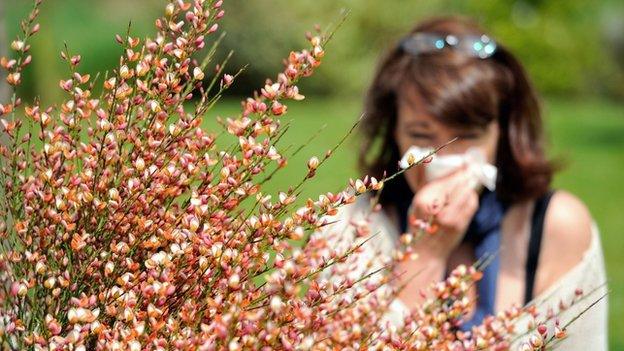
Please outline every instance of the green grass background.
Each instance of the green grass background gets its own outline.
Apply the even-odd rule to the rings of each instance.
[[[600,228],[608,272],[610,317],[610,350],[624,350],[624,322],[621,317],[624,313],[624,272],[621,268],[624,264],[624,241],[621,236],[624,228],[624,187],[622,183],[624,175],[624,105],[602,100],[576,100],[552,98],[544,100],[545,123],[549,141],[549,155],[564,159],[566,166],[555,178],[554,187],[567,190],[577,195],[587,204]],[[322,156],[326,150],[332,148],[349,129],[360,114],[360,105],[358,99],[332,100],[310,97],[306,101],[289,105],[289,113],[283,117],[284,124],[290,121],[290,129],[280,142],[282,148],[292,145],[291,150],[304,143],[317,131],[325,126],[317,138],[308,143],[303,150],[289,160],[289,166],[277,174],[265,190],[275,193],[298,183],[306,173],[306,160],[313,155]],[[306,184],[303,196],[315,198],[323,192],[339,190],[347,184],[349,177],[358,177],[355,165],[358,147],[358,136],[353,134],[319,171],[317,176]],[[212,117],[220,116],[225,117],[235,115],[239,109],[238,101],[227,100],[220,103],[206,118],[206,124],[211,128],[218,128]]]

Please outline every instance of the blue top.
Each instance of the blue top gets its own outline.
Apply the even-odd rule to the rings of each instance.
[[[500,265],[499,253],[501,241],[501,223],[509,206],[497,197],[495,192],[484,189],[480,196],[479,207],[467,229],[464,241],[473,244],[474,252],[478,262],[488,262],[482,269],[483,277],[476,283],[478,296],[476,309],[472,318],[463,322],[459,329],[469,330],[475,325],[479,325],[486,316],[494,314],[497,281]],[[401,209],[400,213],[403,233],[407,230],[407,211],[409,203],[399,205]]]
[[[487,261],[486,265],[481,269],[483,273],[482,279],[477,282],[477,292],[478,296],[476,309],[472,318],[463,322],[460,328],[468,331],[472,326],[480,324],[486,316],[495,314],[495,302],[497,282],[500,266],[501,224],[508,207],[508,205],[499,199],[495,192],[484,190],[480,197],[480,201],[479,208],[475,214],[467,230],[464,240],[473,244],[475,256],[479,262]]]

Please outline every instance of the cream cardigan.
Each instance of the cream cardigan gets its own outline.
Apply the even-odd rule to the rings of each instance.
[[[560,278],[549,288],[533,300],[541,314],[546,314],[549,309],[558,312],[559,301],[567,302],[572,301],[576,290],[580,289],[588,295],[573,304],[559,315],[559,321],[562,326],[579,314],[607,292],[604,261],[598,226],[593,222],[591,244],[580,262]],[[363,219],[368,215],[370,231],[376,234],[363,247],[363,251],[358,260],[368,261],[378,253],[389,256],[395,248],[395,239],[399,236],[396,228],[382,210],[369,215],[369,196],[359,196],[355,203],[342,207],[337,216],[329,218],[334,223],[323,230],[342,233],[339,246],[356,240],[352,230],[345,230],[350,222],[356,222]],[[588,310],[567,328],[568,337],[558,343],[556,349],[563,350],[607,350],[607,326],[608,304],[606,296]],[[392,303],[386,317],[392,324],[398,326],[402,324],[403,316],[409,309],[397,298]],[[521,335],[526,331],[529,321],[528,317],[517,323],[516,331]],[[383,265],[383,259],[378,259],[379,263],[368,266],[367,272]],[[526,337],[520,336],[511,346],[515,350]],[[356,276],[364,271],[350,272]],[[367,266],[363,263],[360,267]]]

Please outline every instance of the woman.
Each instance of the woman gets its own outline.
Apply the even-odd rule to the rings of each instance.
[[[421,302],[420,290],[431,282],[443,278],[447,272],[462,263],[470,264],[489,255],[491,259],[474,291],[478,303],[464,328],[480,323],[484,316],[510,307],[548,298],[547,304],[556,306],[559,300],[569,301],[578,287],[588,292],[597,287],[604,289],[605,275],[598,231],[586,207],[579,199],[566,191],[549,189],[555,166],[546,158],[542,136],[542,123],[537,97],[522,66],[512,54],[469,20],[453,17],[433,19],[420,24],[406,36],[383,58],[368,93],[361,130],[364,141],[360,153],[360,163],[363,173],[378,177],[385,171],[392,173],[411,147],[436,147],[458,137],[435,156],[462,155],[468,150],[478,150],[488,164],[496,166],[495,191],[477,185],[472,167],[465,165],[433,179],[427,177],[427,166],[412,167],[403,176],[387,183],[380,195],[383,211],[373,219],[373,225],[383,228],[380,247],[393,248],[400,233],[414,231],[410,217],[433,221],[438,233],[424,237],[414,245],[419,258],[399,266],[405,277],[413,277],[393,305],[395,315]],[[602,301],[571,326],[569,344],[562,349],[606,349],[606,299]],[[569,319],[583,309],[579,306],[566,312]],[[353,208],[357,211],[367,206],[366,201],[358,201]]]

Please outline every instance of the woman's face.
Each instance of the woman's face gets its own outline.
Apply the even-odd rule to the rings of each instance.
[[[403,156],[410,146],[429,147],[438,147],[457,137],[456,141],[439,150],[438,155],[464,153],[469,147],[476,147],[482,150],[488,162],[494,165],[499,135],[498,121],[493,121],[484,128],[477,127],[473,128],[452,128],[443,124],[427,113],[423,99],[417,92],[404,93],[398,100],[398,117],[395,132],[395,138],[400,152]],[[405,176],[409,185],[413,192],[417,192],[425,183],[423,167],[414,167],[406,172]]]

